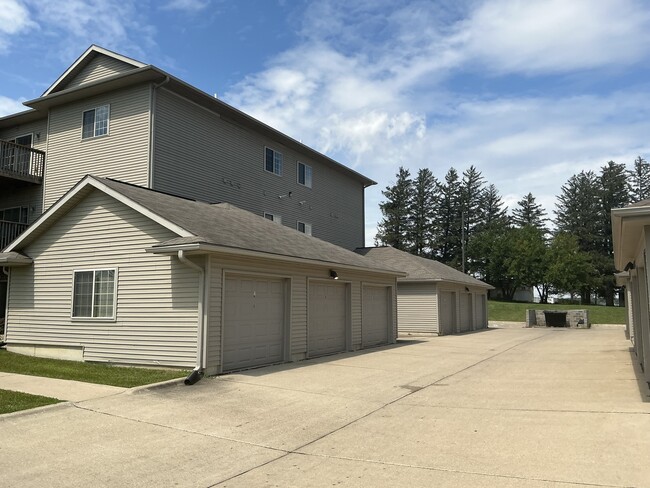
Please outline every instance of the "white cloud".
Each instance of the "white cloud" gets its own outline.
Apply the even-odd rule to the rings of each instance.
[[[12,99],[4,96],[0,96],[0,117],[12,114],[23,111],[28,110],[23,104],[24,99],[18,100]]]
[[[461,50],[465,51],[468,62],[478,62],[482,68],[497,72],[534,73],[562,72],[616,65],[627,65],[641,60],[648,54],[650,37],[650,12],[644,4],[635,0],[531,0],[524,2],[516,0],[494,0],[481,4],[464,24],[456,38]]]
[[[177,10],[194,13],[203,10],[209,6],[210,2],[207,0],[170,0],[164,4],[162,8],[165,10]]]
[[[16,0],[0,0],[0,54],[9,48],[12,37],[22,32],[27,32],[31,29],[37,28],[36,24],[31,18],[28,9],[21,3]]]

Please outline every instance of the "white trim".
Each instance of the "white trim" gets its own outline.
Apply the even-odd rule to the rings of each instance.
[[[194,234],[175,224],[163,218],[162,217],[107,186],[91,176],[86,176],[54,204],[3,251],[8,252],[14,250],[27,240],[27,238],[39,229],[59,211],[63,208],[80,192],[89,186],[101,191],[171,231],[179,235],[179,237],[194,237]]]
[[[81,64],[85,61],[87,57],[94,53],[97,54],[102,54],[126,63],[138,68],[142,68],[148,65],[127,57],[108,50],[93,44],[44,92],[42,96],[47,96],[53,91]]]
[[[283,153],[269,146],[264,145],[263,162],[263,167],[265,172],[272,174],[279,177],[282,177],[284,168],[284,157]],[[267,149],[273,151],[274,156],[273,157],[273,171],[269,171],[266,167],[266,155]],[[281,158],[280,165],[280,172],[278,173],[275,172],[275,154],[279,154]]]
[[[313,170],[312,166],[307,164],[300,161],[296,161],[296,180],[298,184],[302,186],[307,188],[312,189],[313,183]],[[300,183],[300,167],[301,165],[305,167],[305,183]],[[309,168],[309,184],[307,184],[307,168]]]
[[[296,226],[296,230],[310,236],[312,236],[312,224],[307,222],[301,221],[298,220]],[[300,231],[300,225],[301,223],[304,227],[304,231]]]
[[[30,148],[33,148],[34,146],[34,133],[32,132],[28,133],[27,133],[13,137],[13,140],[8,141],[11,142],[12,142],[17,145],[16,140],[22,137],[31,136],[31,143]]]
[[[99,267],[97,268],[72,269],[72,276],[71,298],[70,307],[70,317],[73,322],[85,321],[102,322],[116,322],[116,315],[117,299],[118,267]],[[91,306],[91,315],[94,311],[95,303],[94,304],[95,292],[95,274],[99,271],[113,271],[113,301],[112,314],[110,317],[78,316],[74,316],[75,281],[75,277],[77,273],[88,272],[93,272],[93,286],[91,296],[92,301]]]
[[[84,110],[82,110],[81,131],[81,141],[83,141],[105,137],[110,135],[110,123],[111,107],[110,103],[106,103],[95,107]],[[97,110],[104,107],[107,107],[107,125],[105,134],[96,135]],[[95,115],[93,121],[93,136],[84,137],[83,133],[84,129],[84,114],[91,111],[95,111]]]
[[[282,219],[281,215],[275,213],[267,212],[263,212],[263,217],[266,219],[271,221],[275,223],[282,224]],[[272,217],[269,220],[268,216]]]

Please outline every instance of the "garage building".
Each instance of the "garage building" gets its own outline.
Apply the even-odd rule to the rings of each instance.
[[[416,256],[389,246],[360,248],[355,251],[374,260],[376,264],[403,271],[408,276],[398,278],[397,292],[398,310],[398,329],[400,334],[418,334],[445,335],[482,329],[488,327],[487,308],[487,293],[492,286],[437,261]]]

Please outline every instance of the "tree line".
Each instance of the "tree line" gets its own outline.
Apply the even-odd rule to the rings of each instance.
[[[552,219],[531,193],[526,194],[509,213],[495,185],[487,183],[481,173],[472,165],[460,174],[452,166],[441,182],[425,167],[412,176],[408,169],[400,167],[394,184],[385,188],[380,206],[382,217],[375,240],[376,244],[387,245],[424,257],[434,259],[477,277],[499,289],[504,298],[512,300],[517,289],[535,286],[542,302],[546,303],[550,293],[565,294],[580,297],[581,304],[590,304],[594,296],[602,297],[607,305],[613,305],[616,291],[612,242],[611,209],[650,198],[650,164],[639,155],[628,170],[626,165],[610,161],[597,172],[585,171],[575,174],[561,187]]]

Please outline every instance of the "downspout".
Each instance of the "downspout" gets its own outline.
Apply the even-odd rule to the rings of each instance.
[[[154,176],[154,166],[155,144],[154,129],[155,131],[155,118],[156,96],[157,89],[168,83],[170,81],[170,77],[166,76],[162,82],[152,85],[150,100],[150,123],[149,146],[149,169],[148,184],[149,188],[153,188]]]
[[[187,385],[193,385],[201,379],[206,369],[206,348],[207,344],[205,339],[207,335],[206,327],[207,325],[205,305],[205,269],[186,258],[183,250],[179,250],[177,254],[178,260],[184,265],[199,272],[198,314],[197,347],[197,353],[196,366],[183,382]]]
[[[7,267],[2,267],[2,271],[7,277],[7,285],[5,305],[4,315],[3,320],[4,318],[4,328],[3,335],[4,339],[0,341],[0,348],[6,345],[7,330],[8,324],[8,317],[9,295],[9,285],[10,281],[9,276],[9,271]]]

